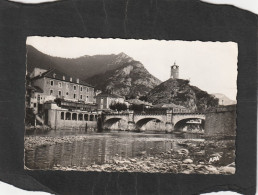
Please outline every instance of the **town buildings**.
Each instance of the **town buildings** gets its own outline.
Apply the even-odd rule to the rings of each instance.
[[[63,99],[68,102],[79,102],[82,104],[91,104],[91,105],[95,104],[94,91],[94,87],[87,83],[77,78],[72,77],[65,74],[55,69],[47,70],[41,69],[36,67],[30,75],[30,81],[32,89],[30,96],[30,107],[34,109],[36,114],[41,110],[44,103],[49,101],[53,101],[57,98]]]

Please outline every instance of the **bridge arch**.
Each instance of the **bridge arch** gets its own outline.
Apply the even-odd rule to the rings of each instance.
[[[152,125],[152,127],[143,127],[149,123],[151,121],[153,121],[154,124],[160,124],[165,125],[164,121],[158,118],[152,117],[148,117],[140,119],[134,124],[136,125],[136,129],[139,130],[148,130],[145,128],[153,128],[151,129],[147,129],[150,130],[156,130],[157,126],[156,128],[155,125]],[[160,128],[161,127],[157,128],[160,129]]]
[[[203,117],[190,117],[192,118],[188,117],[190,118],[182,118],[182,119],[177,121],[174,125],[174,131],[188,131],[197,130],[201,131],[204,130],[205,120]]]
[[[103,125],[104,129],[112,129],[110,128],[120,130],[125,128],[125,123],[127,127],[127,121],[125,119],[118,117],[113,117],[115,118],[110,118],[105,120]]]

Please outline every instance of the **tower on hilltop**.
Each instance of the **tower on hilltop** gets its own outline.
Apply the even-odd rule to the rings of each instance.
[[[176,64],[174,61],[174,65],[171,66],[171,73],[170,78],[173,79],[178,79],[179,77],[179,66],[177,65]]]

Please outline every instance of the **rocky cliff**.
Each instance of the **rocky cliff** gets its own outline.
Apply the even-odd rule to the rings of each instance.
[[[216,107],[218,104],[218,99],[204,91],[194,86],[190,85],[188,80],[178,79],[170,79],[166,81],[157,86],[153,89],[147,94],[147,99],[148,101],[154,103],[152,104],[168,103],[172,103],[174,104],[183,106],[194,111],[203,111],[212,107]]]
[[[104,72],[106,73],[96,75],[85,80],[95,86],[96,88],[101,90],[104,91],[112,92],[116,94],[129,97],[132,96],[141,96],[145,95],[155,87],[161,83],[161,81],[149,73],[146,69],[141,62],[135,60],[123,53],[121,53],[120,63],[124,64],[115,69]]]

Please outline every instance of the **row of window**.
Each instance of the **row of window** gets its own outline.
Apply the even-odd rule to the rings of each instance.
[[[58,87],[61,88],[62,88],[62,84],[64,84],[62,82],[58,82]],[[52,86],[54,86],[54,82],[52,79],[50,82],[51,87]],[[73,85],[73,89],[76,90],[77,90],[77,85]],[[66,83],[66,88],[69,89],[69,83]],[[79,87],[81,92],[82,90],[83,92],[83,87],[82,86]],[[87,86],[86,88],[86,92],[89,92],[89,88]]]
[[[72,113],[72,114],[69,112],[63,113],[65,112],[61,112],[61,120],[73,120],[78,121],[76,120],[81,121],[97,121],[97,115],[89,114],[91,115],[85,114],[81,114],[83,113],[78,114],[76,113]]]
[[[62,91],[59,90],[58,92],[58,96],[61,97],[62,95]],[[77,99],[77,94],[73,94],[73,98],[76,99]],[[50,89],[50,95],[53,95],[53,89]],[[79,96],[81,100],[83,99],[83,95],[81,93],[80,96]],[[69,96],[69,92],[65,92],[67,93],[64,95]],[[88,100],[89,96],[86,96],[86,100]]]

